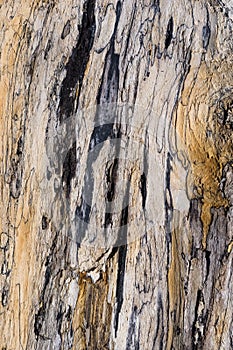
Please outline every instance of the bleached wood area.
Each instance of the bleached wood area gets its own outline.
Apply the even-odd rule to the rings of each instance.
[[[124,0],[120,1],[94,0],[38,1],[13,0],[1,1],[0,10],[0,118],[1,160],[0,285],[0,350],[86,350],[140,350],[200,350],[229,350],[233,348],[232,294],[233,160],[232,132],[233,128],[233,38],[233,0]]]

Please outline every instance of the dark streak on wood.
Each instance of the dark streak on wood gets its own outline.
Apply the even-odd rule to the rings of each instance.
[[[48,54],[50,50],[52,47],[52,43],[51,39],[49,39],[45,49],[44,55],[44,59],[47,60],[48,58]]]
[[[208,277],[210,270],[210,261],[211,251],[206,250],[205,252],[206,264],[206,279],[207,281]]]
[[[123,296],[124,280],[125,268],[127,249],[127,245],[123,245],[119,247],[118,252],[118,270],[117,274],[116,293],[116,309],[114,323],[115,337],[117,334],[118,328],[119,316],[123,302]]]
[[[49,223],[48,219],[44,214],[42,217],[41,224],[42,230],[48,229],[47,228]]]
[[[137,306],[135,305],[133,305],[132,308],[129,322],[127,338],[126,345],[126,349],[135,349],[135,343],[137,343],[136,336],[136,325],[137,311]]]
[[[77,163],[76,152],[76,142],[74,142],[72,146],[69,150],[67,154],[63,163],[63,170],[62,177],[63,187],[65,191],[66,195],[66,197],[69,197],[71,189],[71,181],[75,176]]]
[[[42,327],[46,316],[46,313],[49,311],[51,299],[49,297],[49,289],[51,282],[52,284],[51,279],[54,272],[54,270],[59,269],[59,266],[56,266],[56,257],[55,250],[57,249],[58,239],[58,233],[56,233],[51,246],[49,255],[47,257],[45,264],[46,268],[45,272],[43,288],[42,289],[39,302],[40,306],[36,314],[35,312],[34,327],[34,332],[37,340],[41,335],[43,337],[42,331]]]
[[[170,258],[171,260],[170,254],[171,242],[172,238],[171,233],[172,228],[171,227],[171,223],[173,216],[173,203],[171,191],[170,182],[170,177],[172,169],[172,164],[171,166],[172,158],[172,157],[170,153],[168,153],[167,156],[166,168],[165,189],[164,193],[165,203],[164,202],[165,208],[165,227],[167,244],[168,252],[168,267],[170,264]]]
[[[147,181],[145,173],[143,172],[142,176],[141,174],[140,183],[140,187],[142,198],[142,208],[145,209],[146,200],[147,196]]]
[[[81,28],[77,45],[73,50],[69,60],[66,66],[66,76],[63,81],[60,92],[60,101],[58,111],[59,121],[61,122],[70,117],[73,111],[75,106],[76,94],[76,88],[78,83],[79,90],[77,100],[77,106],[79,100],[80,92],[87,64],[89,60],[91,50],[93,45],[96,27],[95,20],[95,0],[87,0],[84,5],[84,9]]]
[[[66,37],[67,36],[69,35],[71,26],[70,21],[71,20],[68,20],[65,25],[62,32],[61,37],[61,38],[63,41]]]
[[[165,42],[165,50],[168,49],[169,45],[170,46],[173,36],[173,26],[174,26],[173,22],[173,18],[172,16],[169,20],[167,27],[166,37]]]
[[[7,306],[9,294],[9,287],[7,283],[6,282],[2,289],[1,300],[2,306],[5,307]]]
[[[157,309],[157,318],[155,334],[154,341],[153,340],[154,345],[153,348],[154,348],[157,338],[160,337],[159,342],[159,350],[162,350],[163,348],[164,336],[165,336],[164,327],[164,310],[163,306],[162,297],[161,293],[158,294]]]
[[[115,193],[115,188],[117,180],[117,172],[119,164],[119,162],[118,158],[115,158],[108,167],[105,172],[106,174],[107,191],[106,198],[106,202],[108,202],[107,204],[111,205],[111,203],[114,199]],[[106,211],[105,216],[104,227],[108,227],[111,223],[112,225],[112,213],[109,211],[110,209],[108,205],[108,210]]]
[[[208,49],[206,48],[208,47],[211,33],[209,17],[209,13],[207,8],[206,6],[207,16],[207,22],[205,26],[203,26],[202,34],[203,46],[204,49]]]
[[[105,59],[105,64],[103,72],[103,76],[99,90],[97,96],[97,104],[108,103],[113,103],[117,101],[117,97],[119,88],[119,54],[115,54],[115,42],[114,44],[117,29],[121,12],[121,3],[122,2],[118,1],[116,11],[116,20],[113,34],[110,41],[110,47]]]
[[[95,127],[91,135],[89,144],[89,148],[88,150],[89,152],[93,150],[93,152],[91,154],[92,159],[95,160],[96,160],[99,152],[102,147],[102,144],[108,139],[113,139],[115,138],[114,129],[113,131],[114,124],[109,122],[105,123],[107,124],[98,125]],[[94,147],[98,146],[99,145],[98,149]]]
[[[195,315],[192,330],[192,349],[195,350],[201,349],[200,348],[201,345],[202,347],[202,334],[200,330],[199,325],[201,326],[203,323],[203,310],[200,314],[199,307],[200,303],[204,303],[204,300],[202,291],[199,289],[197,292],[195,310]]]
[[[117,240],[115,244],[119,246],[118,255],[118,270],[117,274],[116,293],[116,309],[114,323],[115,333],[115,337],[117,334],[118,328],[119,316],[123,302],[124,299],[123,294],[124,285],[125,269],[127,250],[127,234],[128,212],[128,204],[126,207],[122,209],[121,216],[120,226]],[[130,187],[130,183],[129,182],[126,190],[125,197],[128,198],[129,196]]]

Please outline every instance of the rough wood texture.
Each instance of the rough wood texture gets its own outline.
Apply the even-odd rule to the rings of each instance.
[[[233,2],[229,0],[180,0],[174,1],[162,0],[120,1],[94,0],[40,1],[15,0],[1,3],[1,81],[0,123],[1,143],[1,168],[0,289],[0,346],[1,350],[31,349],[118,349],[217,349],[233,349],[232,300],[233,155],[232,138],[233,122],[232,105]]]

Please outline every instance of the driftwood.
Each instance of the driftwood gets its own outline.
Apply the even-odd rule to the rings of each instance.
[[[233,149],[232,144],[233,117],[232,102],[233,4],[231,0],[123,1],[33,1],[14,0],[0,4],[1,84],[0,121],[1,144],[0,313],[0,350],[89,349],[188,349],[233,349],[232,308]]]

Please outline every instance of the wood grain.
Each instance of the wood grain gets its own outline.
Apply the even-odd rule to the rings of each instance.
[[[233,349],[232,308],[233,147],[232,142],[233,119],[232,115],[233,7],[231,1],[220,0],[196,1],[135,0],[117,1],[100,0],[34,1],[20,0],[0,3],[1,31],[0,114],[1,163],[0,282],[0,350],[53,349],[188,349]]]

